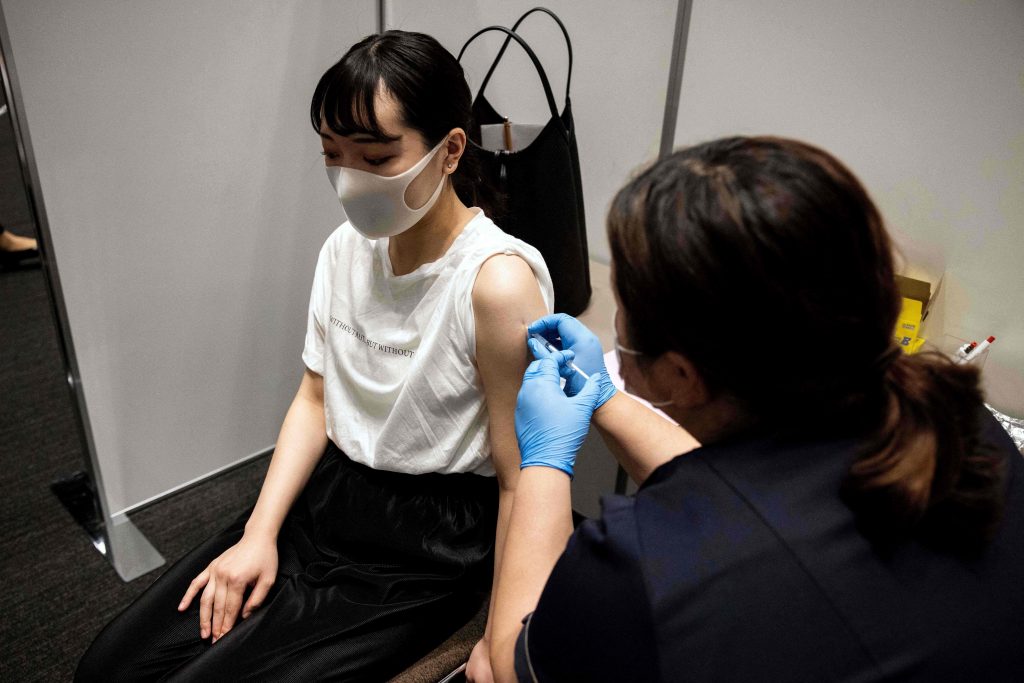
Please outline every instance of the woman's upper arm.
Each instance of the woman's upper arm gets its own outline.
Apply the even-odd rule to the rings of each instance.
[[[324,384],[322,376],[307,367],[300,382],[299,388],[296,396],[309,400],[322,406],[324,402]]]
[[[477,366],[483,385],[490,421],[490,435],[494,464],[500,485],[507,487],[510,480],[514,480],[519,470],[519,455],[514,426],[515,403],[525,370],[531,359],[526,343],[526,328],[529,323],[548,312],[535,274],[525,260],[516,255],[500,254],[490,258],[481,267],[476,279],[472,294],[475,329]]]
[[[307,326],[302,358],[307,367],[320,376],[324,373],[323,357],[326,334],[326,322],[329,317],[329,308],[332,286],[332,272],[334,265],[333,253],[341,233],[339,229],[326,240],[318,256],[311,289],[307,318]]]

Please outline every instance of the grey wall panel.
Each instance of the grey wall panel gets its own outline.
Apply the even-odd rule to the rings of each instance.
[[[694,2],[676,136],[679,145],[731,134],[773,133],[805,139],[833,151],[859,175],[878,204],[914,273],[946,272],[932,332],[979,340],[990,334],[998,335],[983,371],[991,403],[1011,414],[1024,415],[1024,277],[1020,276],[1024,257],[1024,4],[1016,0],[973,2],[921,0],[852,2],[818,0]]]
[[[101,472],[112,514],[127,509],[271,446],[303,369],[300,358],[310,282],[319,247],[343,216],[322,169],[318,139],[308,124],[308,102],[318,76],[356,40],[375,30],[376,4],[370,0],[254,3],[243,0],[128,3],[111,1],[2,0],[48,217]]]
[[[607,264],[608,258],[605,219],[611,197],[636,166],[657,156],[672,44],[677,0],[653,0],[642,2],[549,0],[543,3],[561,17],[572,36],[575,62],[572,83],[573,112],[577,126],[591,256]],[[491,24],[510,26],[522,13],[538,4],[535,0],[457,0],[445,1],[391,0],[389,27],[430,33],[456,55],[463,42],[478,29]],[[518,47],[511,47],[487,89],[488,100],[515,122],[544,122],[550,114],[532,64]],[[559,104],[564,91],[567,60],[563,36],[548,16],[535,13],[520,30],[544,64]],[[468,82],[475,93],[502,40],[496,35],[480,37],[464,59]]]

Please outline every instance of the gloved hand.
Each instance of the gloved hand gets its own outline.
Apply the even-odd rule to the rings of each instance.
[[[592,376],[574,397],[565,396],[560,386],[558,366],[553,358],[545,358],[531,363],[527,369],[518,396],[515,414],[515,427],[521,455],[521,468],[532,466],[545,466],[559,469],[572,477],[576,454],[589,431],[590,420],[600,395],[601,377],[607,379],[607,372],[601,372]]]
[[[579,369],[593,377],[600,375],[599,399],[595,409],[601,406],[617,391],[607,372],[604,360],[604,352],[596,335],[576,319],[571,316],[562,313],[545,316],[531,323],[528,329],[528,334],[539,333],[553,343],[556,347],[560,346],[567,360],[573,360]],[[566,378],[565,394],[573,397],[584,387],[585,379],[570,369],[566,369],[560,359],[554,358],[559,363],[562,376]],[[542,358],[550,354],[538,344],[530,343],[530,348],[536,358]],[[561,344],[556,340],[561,337]]]

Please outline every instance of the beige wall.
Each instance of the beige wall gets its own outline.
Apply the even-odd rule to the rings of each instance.
[[[997,335],[984,370],[990,402],[1007,413],[1024,416],[1024,4],[1018,0],[918,0],[849,2],[842,0],[789,0],[782,2],[696,0],[694,7],[675,142],[682,145],[730,134],[772,133],[806,139],[834,152],[860,176],[879,205],[908,260],[910,273],[946,273],[929,334],[977,339]]]

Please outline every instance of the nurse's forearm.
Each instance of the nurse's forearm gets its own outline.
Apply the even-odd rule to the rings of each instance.
[[[641,484],[657,467],[678,455],[692,450],[700,445],[694,437],[676,423],[670,421],[620,390],[593,414],[593,423],[599,430],[610,450],[634,482]]]
[[[514,649],[523,618],[535,608],[542,590],[572,531],[570,492],[570,479],[563,471],[547,467],[535,466],[522,469],[516,490],[500,571],[496,587],[497,595],[493,605],[491,647],[492,672],[499,683],[515,681],[514,664]]]
[[[256,505],[246,525],[246,534],[275,539],[291,506],[306,483],[327,446],[322,391],[322,378],[308,371],[288,411],[280,431],[273,456]]]

